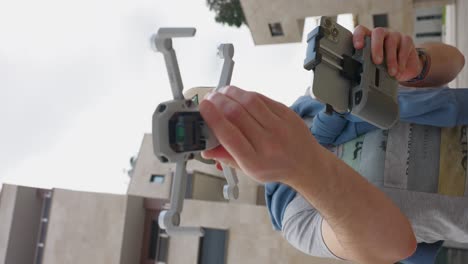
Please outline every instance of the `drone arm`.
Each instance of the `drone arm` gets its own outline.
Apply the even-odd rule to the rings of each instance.
[[[219,83],[215,90],[218,90],[225,86],[230,85],[234,64],[233,58],[234,52],[234,48],[232,44],[221,44],[218,48],[218,55],[225,60],[224,61]],[[227,185],[224,185],[223,194],[225,199],[232,200],[237,199],[239,194],[239,190],[237,185],[238,181],[237,175],[235,169],[226,165],[227,164],[222,163],[223,173],[227,181]]]
[[[183,85],[175,51],[172,46],[172,38],[181,37],[190,37],[195,35],[196,30],[193,28],[160,28],[157,34],[152,37],[152,41],[153,47],[156,51],[163,53],[171,87],[174,99],[178,99],[183,100],[184,98],[182,91],[183,91]]]
[[[225,199],[231,200],[235,200],[238,198],[239,194],[238,181],[237,174],[235,169],[226,165],[226,164],[222,163],[223,173],[227,181],[227,183],[223,188],[223,194]]]
[[[174,49],[171,49],[168,53],[163,53],[164,55],[165,62],[168,73],[171,86],[171,88],[174,99],[184,99],[182,91],[183,91],[183,85],[177,61],[176,55]]]
[[[176,213],[181,213],[183,207],[183,203],[185,196],[186,187],[187,179],[187,174],[186,169],[187,161],[178,161],[176,165],[174,176],[172,181],[171,196],[171,210],[178,212]]]
[[[221,44],[218,48],[218,53],[220,57],[224,59],[224,61],[220,79],[218,86],[217,85],[216,90],[218,90],[221,88],[230,84],[233,70],[234,66],[233,56],[234,54],[234,48],[232,44]]]
[[[179,161],[176,165],[176,169],[172,180],[172,184],[170,202],[171,200],[170,207],[169,211],[164,211],[160,214],[159,219],[160,226],[170,235],[190,235],[203,236],[204,232],[202,228],[196,227],[180,227],[180,213],[182,212],[185,195],[186,188],[187,176],[186,169],[187,161]]]

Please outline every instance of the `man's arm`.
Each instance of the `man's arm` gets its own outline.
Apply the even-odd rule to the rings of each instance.
[[[393,203],[390,199],[351,168],[326,149],[321,148],[314,158],[316,162],[311,162],[309,167],[303,173],[285,180],[285,184],[289,185],[303,195],[323,216],[322,235],[325,242],[330,251],[339,257],[364,263],[394,263],[411,255],[416,247],[416,241],[410,224],[408,220]]]
[[[418,48],[424,48],[426,53],[430,58],[429,70],[424,79],[416,82],[407,82],[420,74],[423,67],[424,61],[418,55],[413,40],[410,36],[397,32],[393,32],[383,28],[378,28],[371,30],[363,26],[358,26],[353,33],[353,40],[355,48],[360,49],[364,47],[364,36],[370,36],[372,40],[372,59],[375,64],[380,64],[384,62],[384,57],[390,75],[395,77],[402,85],[412,87],[438,87],[446,84],[454,79],[464,66],[465,59],[462,53],[456,47],[441,43],[425,43],[418,46]]]
[[[220,141],[223,147],[204,152],[205,157],[218,159],[242,170],[248,175],[262,182],[280,182],[290,186],[302,194],[323,217],[322,233],[326,246],[337,256],[363,263],[392,263],[410,256],[416,248],[416,241],[409,221],[392,202],[392,201],[355,171],[317,143],[301,120],[293,112],[283,105],[261,95],[244,91],[235,87],[230,87],[212,95],[200,105],[201,113]],[[371,31],[363,27],[358,27],[355,32],[353,41],[356,49],[363,48],[365,35],[371,36],[372,54],[374,63],[383,63],[385,58],[390,75],[404,83],[419,75],[424,67],[411,38],[396,32],[390,32],[381,28]],[[464,58],[455,48],[441,44],[425,44],[426,52],[431,56],[432,66],[423,80],[409,84],[415,86],[437,86],[452,80],[464,65]],[[447,60],[448,55],[453,59]]]
[[[300,117],[287,107],[262,95],[231,86],[209,95],[200,105],[200,111],[204,119],[215,134],[222,146],[203,153],[203,157],[215,159],[240,169],[250,176],[261,182],[279,182],[289,185],[300,192],[322,215],[326,221],[323,232],[326,244],[335,255],[361,263],[392,263],[411,255],[416,246],[416,241],[409,221],[387,197],[355,171],[318,144]]]
[[[424,43],[418,46],[419,48],[423,48],[430,58],[429,71],[424,79],[418,82],[410,83],[402,82],[402,85],[412,87],[434,87],[443,86],[455,79],[458,74],[463,68],[465,63],[465,59],[462,53],[455,47],[442,43],[437,43]]]

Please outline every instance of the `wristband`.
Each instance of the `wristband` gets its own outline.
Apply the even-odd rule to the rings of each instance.
[[[408,83],[413,83],[421,81],[425,79],[426,78],[431,66],[431,58],[424,48],[416,48],[417,53],[419,58],[422,59],[423,63],[422,69],[419,75],[407,81],[404,82]]]

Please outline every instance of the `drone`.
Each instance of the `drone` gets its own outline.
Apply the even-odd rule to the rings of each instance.
[[[160,28],[156,34],[152,36],[151,43],[154,50],[163,54],[173,96],[173,100],[160,103],[153,114],[152,123],[153,149],[155,156],[163,163],[176,163],[171,187],[170,204],[169,210],[165,210],[160,213],[158,220],[161,229],[165,229],[168,235],[187,235],[204,236],[204,230],[200,227],[190,227],[180,226],[180,215],[183,209],[184,198],[187,182],[187,161],[193,159],[203,151],[215,148],[220,144],[214,134],[206,124],[199,111],[198,104],[183,96],[183,85],[175,51],[172,46],[172,38],[193,37],[196,32],[196,28]],[[221,44],[218,48],[218,54],[224,61],[219,82],[215,91],[230,84],[234,63],[233,59],[234,51],[233,44]],[[227,183],[223,189],[224,198],[230,200],[237,200],[239,193],[237,175],[235,169],[221,163]]]

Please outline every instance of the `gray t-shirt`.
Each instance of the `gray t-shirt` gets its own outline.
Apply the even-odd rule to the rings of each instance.
[[[388,196],[410,220],[418,242],[434,242],[440,240],[445,240],[463,243],[468,243],[468,191],[467,168],[467,132],[466,125],[452,128],[442,128],[404,123],[400,123],[388,131],[376,130],[330,150]],[[298,193],[286,209],[283,219],[283,233],[285,237],[293,246],[310,255],[336,258],[326,246],[323,240],[321,230],[322,215]]]

